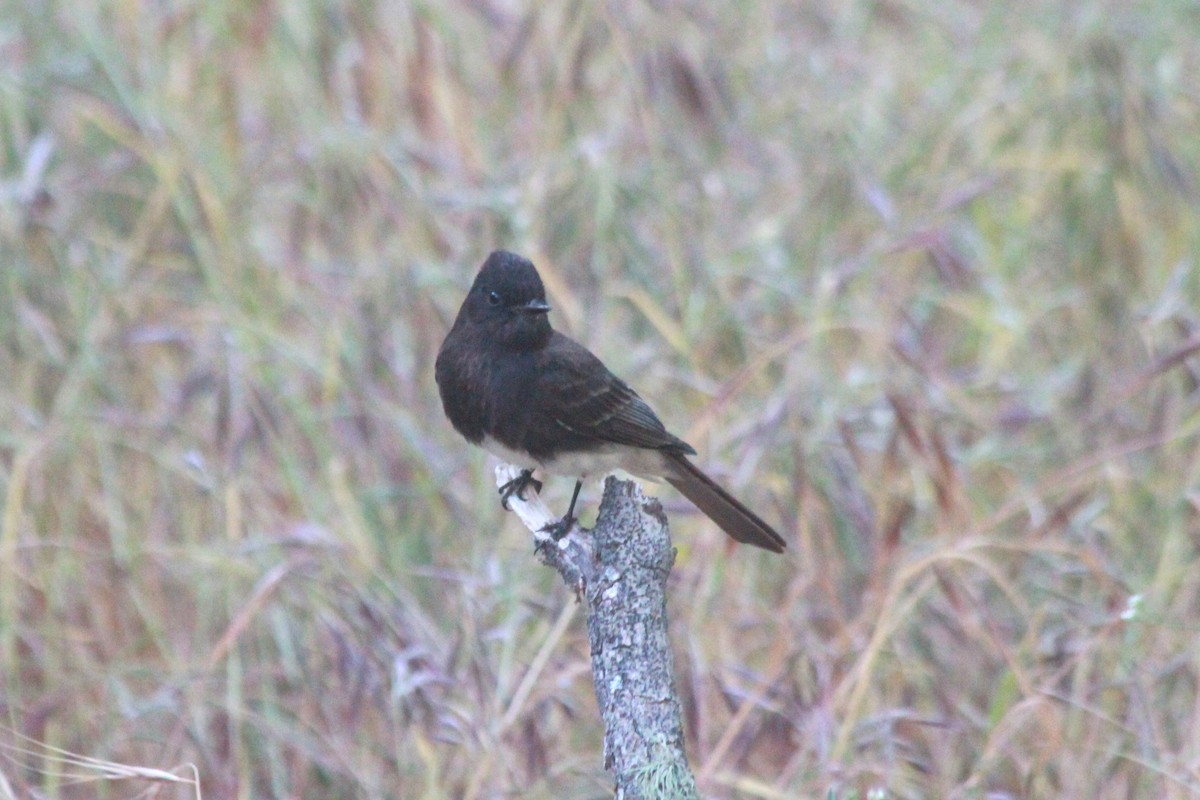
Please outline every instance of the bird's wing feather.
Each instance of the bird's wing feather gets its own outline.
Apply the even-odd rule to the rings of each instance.
[[[546,350],[537,395],[539,416],[582,439],[693,454],[693,449],[679,438],[669,433],[651,408],[631,387],[615,376],[587,348],[556,332]]]

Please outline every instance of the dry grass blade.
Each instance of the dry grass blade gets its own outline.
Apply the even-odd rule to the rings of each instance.
[[[198,769],[195,764],[186,764],[166,770],[114,762],[74,753],[31,740],[14,731],[7,729],[6,733],[26,742],[28,746],[19,746],[0,742],[0,750],[8,760],[22,767],[44,775],[52,775],[71,784],[136,780],[160,783],[179,784],[193,787],[193,796],[198,800],[203,800]],[[14,797],[11,786],[0,773],[0,788],[10,796]],[[54,765],[53,769],[47,767],[21,763],[20,757],[28,757],[42,764]],[[190,772],[190,777],[181,777],[180,772]]]

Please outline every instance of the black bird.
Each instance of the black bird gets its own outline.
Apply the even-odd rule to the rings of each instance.
[[[652,409],[627,384],[615,376],[585,347],[551,328],[543,283],[530,260],[499,250],[486,258],[437,357],[435,374],[446,416],[460,434],[503,460],[523,468],[521,476],[501,489],[504,504],[513,493],[520,496],[528,485],[541,486],[532,476],[532,469],[578,478],[567,515],[552,531],[559,538],[569,529],[582,478],[622,469],[639,477],[667,480],[735,540],[780,553],[787,544],[775,530],[696,467],[687,456],[697,453],[690,445],[667,431]]]

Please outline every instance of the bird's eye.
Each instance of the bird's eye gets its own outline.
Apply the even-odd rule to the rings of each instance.
[[[501,296],[497,291],[492,291],[488,293],[487,298],[488,303],[492,306],[499,306],[502,300]]]

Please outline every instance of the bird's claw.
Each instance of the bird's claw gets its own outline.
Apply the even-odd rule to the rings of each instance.
[[[571,515],[567,515],[557,521],[548,523],[540,529],[541,532],[549,534],[556,543],[566,536],[574,525],[577,519]]]
[[[509,510],[508,501],[514,495],[520,500],[525,501],[524,493],[528,487],[532,486],[536,492],[541,492],[543,485],[542,481],[533,478],[531,469],[523,469],[518,476],[500,486],[498,491],[501,496],[501,503],[504,510]]]

